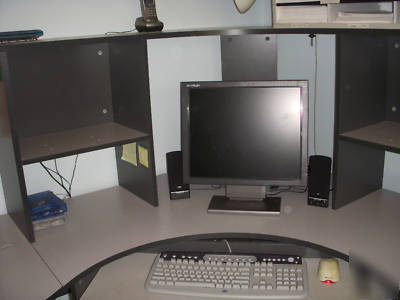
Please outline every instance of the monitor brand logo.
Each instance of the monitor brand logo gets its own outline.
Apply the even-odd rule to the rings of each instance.
[[[200,84],[188,84],[185,86],[190,87],[194,87],[195,88],[200,87]]]

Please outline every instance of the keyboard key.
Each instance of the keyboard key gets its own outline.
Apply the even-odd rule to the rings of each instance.
[[[193,282],[181,281],[177,281],[176,283],[175,281],[175,286],[190,287],[199,287],[210,288],[214,288],[215,286],[215,284],[214,283],[200,282]]]
[[[277,290],[289,290],[289,286],[281,285],[283,286],[277,286]]]

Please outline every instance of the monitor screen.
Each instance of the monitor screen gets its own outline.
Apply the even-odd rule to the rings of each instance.
[[[307,87],[307,81],[256,81],[248,82],[240,81],[238,82],[185,82],[181,84],[182,116],[182,144],[184,181],[188,183],[211,184],[268,185],[306,185],[307,157],[307,104],[308,100]]]

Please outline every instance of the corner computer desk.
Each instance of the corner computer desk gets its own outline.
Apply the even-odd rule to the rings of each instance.
[[[159,199],[159,206],[155,208],[121,187],[115,187],[73,198],[67,201],[69,210],[66,225],[36,232],[36,242],[31,245],[25,240],[20,246],[16,241],[14,246],[18,251],[0,251],[0,269],[14,268],[7,276],[3,271],[0,280],[0,292],[6,292],[7,299],[17,298],[25,289],[28,293],[34,289],[38,299],[54,296],[66,291],[79,281],[96,271],[101,267],[127,255],[144,249],[151,246],[164,245],[178,241],[212,238],[238,238],[275,239],[294,242],[323,249],[330,249],[331,253],[345,256],[354,254],[359,258],[372,263],[378,269],[397,281],[400,277],[400,262],[398,258],[400,251],[400,194],[385,190],[376,191],[365,197],[336,210],[306,205],[306,194],[282,193],[281,216],[238,215],[228,214],[208,214],[207,209],[211,196],[224,190],[192,190],[191,199],[169,200],[166,175],[157,176]],[[10,244],[14,244],[12,237],[18,235],[20,240],[24,239],[16,228],[7,230],[2,226],[0,239],[8,240]],[[2,221],[9,216],[2,216]],[[23,248],[19,254],[19,248]]]

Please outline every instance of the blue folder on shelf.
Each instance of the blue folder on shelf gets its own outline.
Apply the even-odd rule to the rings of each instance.
[[[34,29],[32,30],[24,30],[16,31],[0,32],[0,43],[5,42],[16,41],[31,40],[35,40],[42,36],[43,35],[43,31],[39,29]]]
[[[32,220],[38,220],[64,214],[67,210],[66,203],[58,197],[51,191],[45,191],[39,193],[33,194],[28,196],[28,200],[30,205],[30,209]]]

